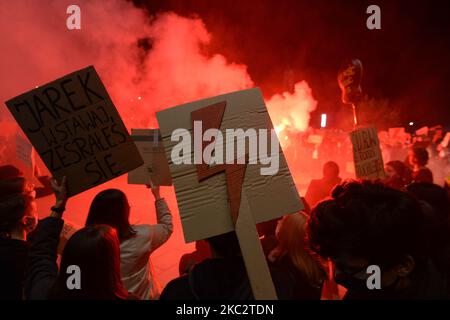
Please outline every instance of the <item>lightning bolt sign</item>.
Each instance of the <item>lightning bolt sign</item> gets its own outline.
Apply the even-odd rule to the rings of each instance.
[[[235,225],[239,214],[239,209],[241,201],[241,194],[243,181],[245,176],[246,164],[238,164],[235,160],[233,164],[219,164],[212,166],[203,162],[203,156],[202,159],[202,163],[196,165],[198,181],[200,182],[220,172],[225,172],[227,185],[228,197],[233,224]],[[192,123],[192,127],[194,127],[194,121],[202,121],[202,136],[207,129],[220,129],[220,127],[226,106],[226,101],[223,101],[191,112]],[[209,142],[202,139],[202,155],[204,149]]]

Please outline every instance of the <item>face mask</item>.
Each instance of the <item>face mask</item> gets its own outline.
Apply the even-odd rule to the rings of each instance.
[[[31,232],[36,228],[37,224],[37,220],[36,218],[31,216],[27,216],[23,221],[23,225],[26,233],[30,233]]]

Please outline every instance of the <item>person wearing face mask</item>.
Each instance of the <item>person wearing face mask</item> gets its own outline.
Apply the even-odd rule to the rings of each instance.
[[[0,281],[0,300],[18,300],[23,299],[23,288],[27,263],[27,259],[29,248],[27,237],[35,228],[38,220],[36,206],[34,186],[30,184],[23,178],[17,178],[6,181],[2,180],[0,183]]]
[[[428,238],[427,217],[420,203],[410,195],[377,182],[363,181],[349,181],[337,186],[332,193],[332,198],[321,202],[313,209],[308,225],[308,230],[310,245],[322,258],[331,260],[334,266],[334,280],[348,290],[343,299],[391,300],[396,299],[449,299],[448,290],[444,275],[440,272],[431,258]],[[380,269],[378,289],[371,286],[374,282],[372,265]]]
[[[386,177],[383,182],[392,188],[404,191],[406,186],[411,183],[412,179],[412,172],[410,168],[401,161],[396,160],[394,161],[390,161],[385,164],[385,169]]]

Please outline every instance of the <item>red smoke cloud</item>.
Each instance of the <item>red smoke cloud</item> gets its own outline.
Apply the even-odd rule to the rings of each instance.
[[[77,4],[81,7],[81,30],[67,30],[65,23],[67,16],[65,11],[69,2],[63,1],[39,1],[2,3],[3,10],[9,12],[21,12],[21,19],[17,20],[15,14],[9,15],[9,19],[2,20],[2,39],[5,49],[2,53],[1,66],[3,76],[1,82],[2,87],[0,97],[4,100],[62,75],[91,64],[97,69],[127,125],[154,125],[154,112],[173,105],[222,93],[252,87],[253,83],[243,65],[231,64],[220,54],[209,57],[202,54],[201,47],[208,45],[211,37],[200,19],[191,19],[178,16],[172,13],[166,13],[156,16],[149,16],[144,10],[134,7],[132,3],[118,0],[106,1],[81,1]]]
[[[201,50],[210,43],[212,36],[205,27],[201,19],[182,17],[170,12],[153,16],[143,9],[137,8],[130,2],[121,0],[101,1],[77,1],[81,11],[81,30],[68,30],[66,26],[66,8],[72,1],[45,0],[41,1],[18,1],[2,2],[1,9],[4,14],[0,24],[3,48],[1,53],[0,68],[2,76],[0,80],[0,99],[4,101],[23,92],[50,81],[65,74],[92,64],[100,74],[127,127],[156,127],[155,111],[178,104],[227,92],[248,88],[254,85],[245,65],[228,62],[222,54],[207,55]],[[315,109],[316,103],[306,82],[299,82],[295,88],[295,92],[276,95],[267,102],[275,126],[285,129],[304,131],[308,126],[309,112]],[[11,121],[9,113],[4,106],[1,111],[0,122]],[[10,129],[2,135],[10,134]]]
[[[214,35],[210,34],[200,18],[187,18],[169,12],[153,15],[142,9],[134,7],[131,2],[120,0],[98,1],[76,1],[81,10],[81,30],[68,30],[66,26],[66,9],[73,1],[57,0],[24,1],[2,1],[0,5],[0,29],[2,44],[0,55],[0,100],[4,101],[31,89],[89,65],[94,65],[128,128],[137,127],[156,127],[155,111],[194,100],[255,86],[245,65],[229,62],[226,57],[219,53],[208,55],[204,52]],[[315,107],[316,103],[306,82],[297,83],[295,92],[277,95],[268,101],[268,107],[275,126],[283,125],[286,130],[304,130],[308,127],[309,114]],[[91,201],[96,193],[106,188],[117,187],[126,191],[135,209],[144,213],[148,211],[147,195],[144,187],[126,185],[124,178],[119,178],[72,198],[68,209],[70,221],[82,226]],[[4,104],[0,113],[0,161],[16,164],[15,155],[15,136],[18,128]],[[183,249],[180,231],[165,248],[174,252],[168,258],[175,265],[179,258],[177,250]],[[171,190],[166,194],[170,206],[177,218],[176,201]],[[148,222],[151,217],[134,213],[132,222]],[[44,198],[39,204],[41,209],[51,205],[52,199]],[[171,274],[164,276],[163,283],[177,275]],[[176,229],[180,222],[176,217]]]
[[[286,134],[298,132],[303,132],[308,129],[310,117],[310,113],[316,109],[317,103],[312,94],[312,91],[306,81],[302,81],[295,84],[294,93],[286,92],[274,95],[267,103],[268,110],[277,132],[282,146],[289,146],[289,138]]]

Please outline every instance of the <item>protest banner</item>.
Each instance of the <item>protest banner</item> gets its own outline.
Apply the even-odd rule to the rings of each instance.
[[[315,135],[311,134],[313,135],[309,135],[307,141],[309,143],[319,145],[323,142],[323,136],[321,135]]]
[[[427,126],[423,126],[425,127],[422,127],[415,131],[416,136],[428,136],[429,132],[429,127]]]
[[[59,241],[57,249],[57,253],[61,255],[63,254],[65,246],[74,233],[81,229],[81,227],[75,224],[70,222],[65,218],[64,224],[60,234]]]
[[[19,134],[16,134],[16,158],[22,162],[28,169],[33,170],[34,166],[34,162],[33,149],[32,145],[23,137]]]
[[[70,74],[18,96],[6,102],[8,108],[39,155],[53,176],[58,179],[67,176],[68,186],[68,195],[72,196],[117,177],[143,164],[143,162],[136,147],[123,123],[121,118],[93,66],[91,66]]]
[[[169,166],[166,157],[159,129],[131,129],[131,136],[137,147],[144,162],[144,164],[138,168],[128,173],[128,184],[148,184],[150,179],[155,186],[168,186],[172,185],[172,181]]]
[[[300,211],[303,207],[269,116],[260,89],[254,88],[198,101],[157,112],[157,117],[173,181],[186,242],[204,239],[236,230],[255,299],[276,299],[276,294],[258,236],[255,224]],[[234,154],[235,142],[244,146],[241,153]],[[233,132],[240,132],[229,140]],[[226,135],[226,142],[221,138]],[[266,154],[270,149],[270,157]],[[199,134],[197,126],[201,127]],[[194,137],[188,140],[186,136]]]
[[[354,163],[356,176],[357,178],[374,179],[381,179],[385,177],[384,166],[382,155],[378,138],[377,131],[374,127],[367,127],[358,129],[351,132],[350,136],[353,148]]]
[[[393,127],[395,128],[390,128],[388,129],[389,137],[390,144],[393,145],[397,144],[406,145],[408,137],[408,135],[405,128],[403,127]]]

